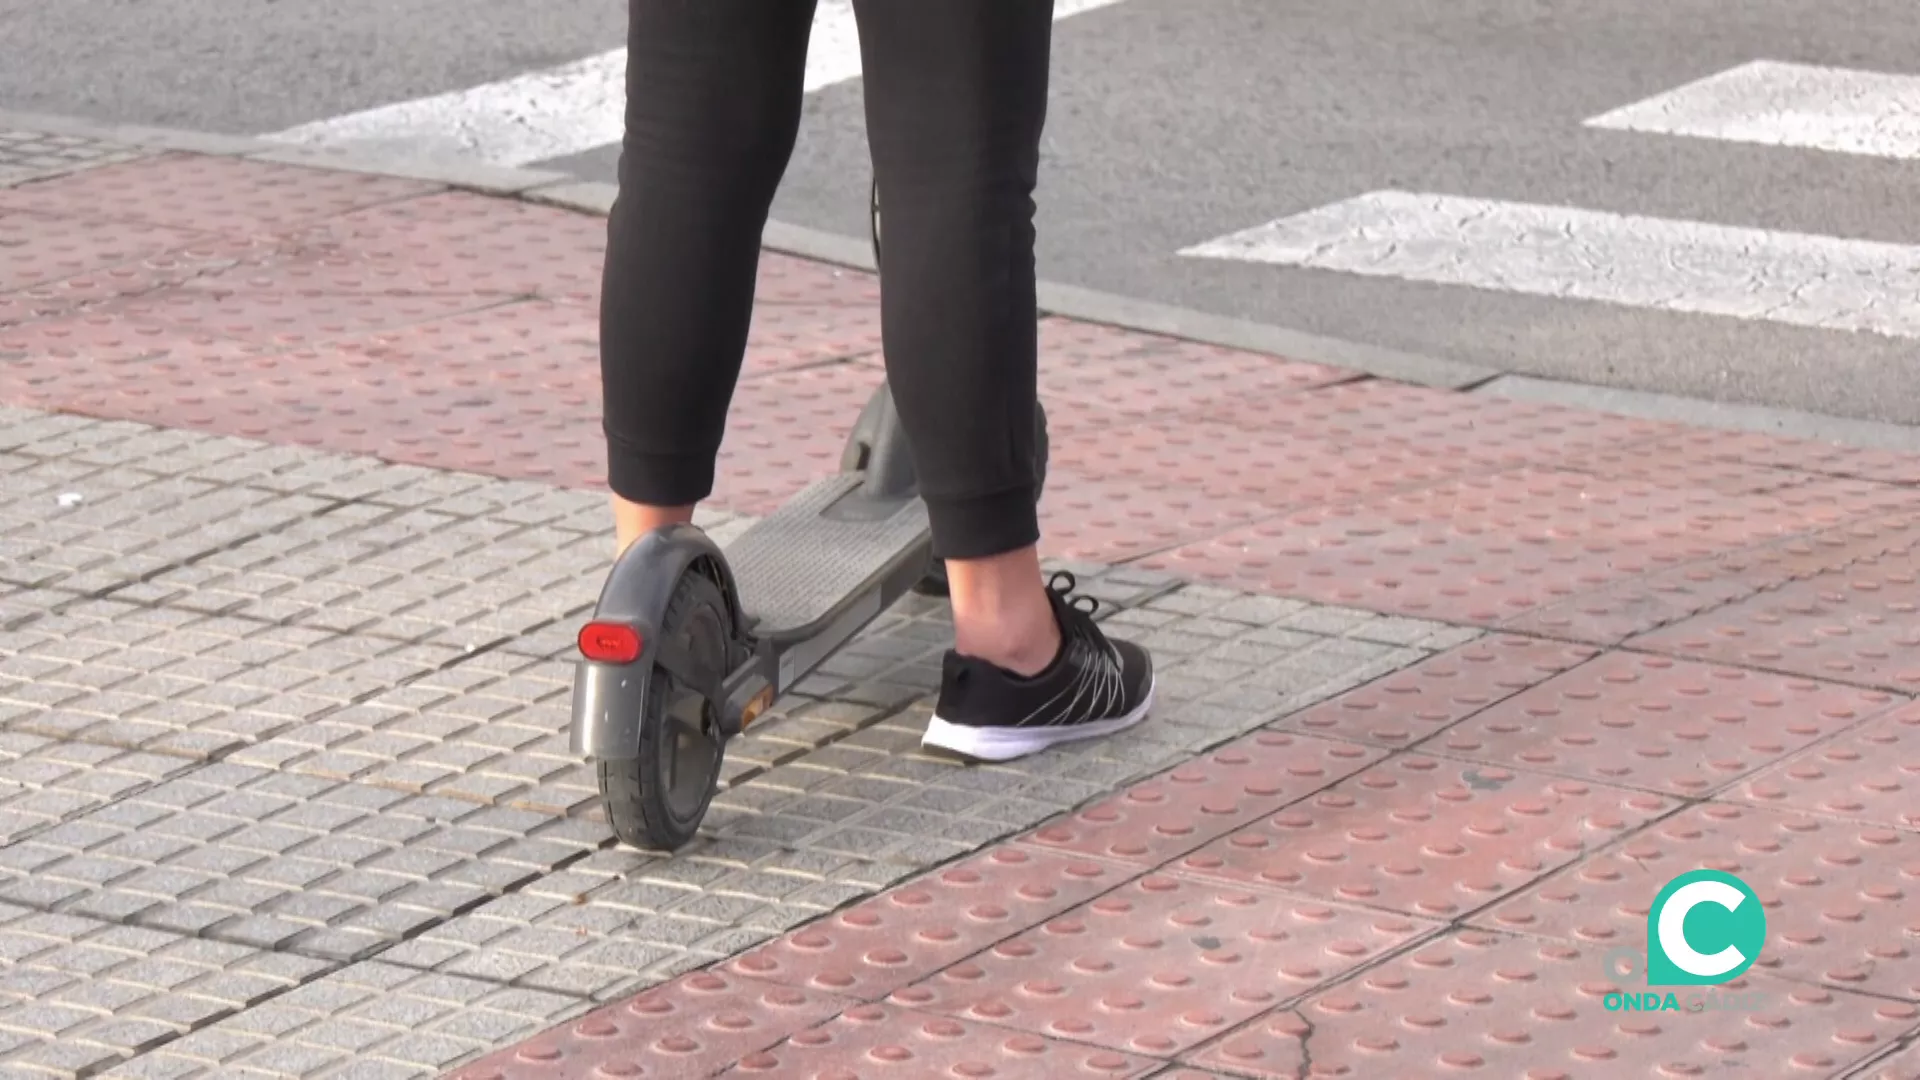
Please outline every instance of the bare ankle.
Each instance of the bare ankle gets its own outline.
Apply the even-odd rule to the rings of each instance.
[[[658,507],[638,504],[614,495],[610,499],[615,524],[616,538],[616,559],[640,538],[653,531],[666,525],[691,523],[696,506]]]
[[[1035,549],[1029,548],[989,558],[948,561],[950,595],[954,614],[957,651],[1022,675],[1034,675],[1048,667],[1058,655],[1061,646],[1060,629],[1047,593]]]

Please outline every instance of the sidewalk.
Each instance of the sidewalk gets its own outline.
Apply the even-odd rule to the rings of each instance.
[[[705,836],[671,858],[617,847],[596,814],[591,776],[565,745],[573,630],[591,609],[610,551],[601,479],[594,313],[603,222],[589,212],[421,180],[26,131],[0,133],[0,1077],[1072,1077],[1920,1077],[1920,459],[1480,398],[1049,315],[1041,330],[1054,459],[1044,509],[1049,549],[1162,664],[1156,719],[1125,736],[1001,766],[960,767],[917,753],[946,629],[941,604],[905,602],[733,747]],[[842,435],[881,374],[876,283],[865,274],[771,253],[709,527],[725,536],[837,463]],[[1703,1011],[1622,1011],[1621,949],[1646,955],[1648,913],[1668,880],[1701,867],[1738,874],[1766,904],[1767,936],[1756,967],[1728,987],[1678,988]]]

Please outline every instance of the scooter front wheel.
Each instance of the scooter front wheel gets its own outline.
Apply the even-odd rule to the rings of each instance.
[[[715,705],[694,687],[683,685],[663,667],[653,668],[640,718],[638,756],[630,759],[598,759],[595,764],[603,804],[613,831],[620,840],[634,847],[676,850],[694,838],[717,787],[724,746]],[[683,573],[672,595],[659,634],[677,644],[679,653],[713,686],[726,669],[731,638],[728,611],[720,588],[706,575],[691,569]]]

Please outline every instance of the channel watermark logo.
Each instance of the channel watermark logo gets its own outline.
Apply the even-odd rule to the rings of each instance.
[[[1764,993],[1705,990],[1736,980],[1759,959],[1767,937],[1766,913],[1758,896],[1748,884],[1732,874],[1711,870],[1697,870],[1675,877],[1658,892],[1648,912],[1645,954],[1626,946],[1608,951],[1603,958],[1609,981],[1628,986],[1635,977],[1644,975],[1645,990],[1634,989],[1606,993],[1602,1005],[1609,1011],[1754,1011],[1764,1007]]]

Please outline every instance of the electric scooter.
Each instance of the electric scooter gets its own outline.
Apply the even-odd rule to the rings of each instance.
[[[668,526],[644,536],[617,558],[590,619],[579,632],[570,742],[572,750],[593,762],[607,818],[619,840],[634,847],[676,850],[694,838],[717,788],[725,748],[783,695],[909,591],[945,595],[944,565],[932,557],[928,518],[890,392],[883,382],[853,424],[837,474],[820,479],[722,548],[695,525]],[[1036,408],[1036,448],[1043,477],[1048,452],[1045,413]],[[876,266],[881,252],[878,184],[871,191],[871,224]]]

